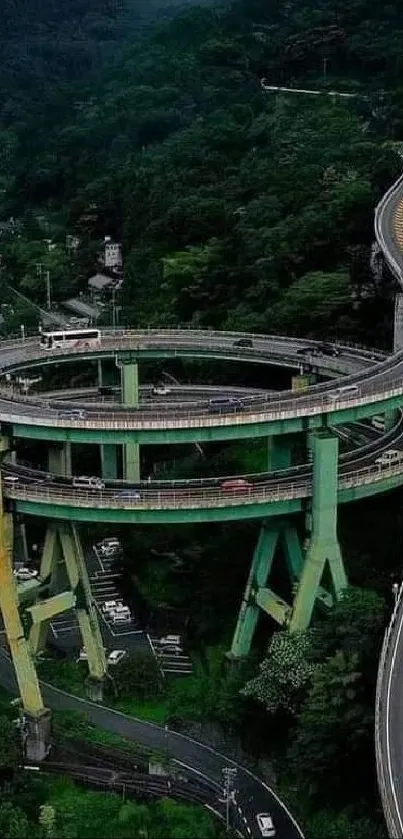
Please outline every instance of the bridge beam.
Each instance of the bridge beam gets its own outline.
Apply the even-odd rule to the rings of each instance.
[[[325,430],[316,432],[313,438],[313,475],[311,521],[311,536],[295,598],[289,628],[291,632],[304,629],[309,625],[317,596],[327,603],[336,601],[347,584],[337,533],[337,495],[338,473],[338,438],[329,431]],[[324,571],[328,572],[331,589],[330,593],[320,588]]]

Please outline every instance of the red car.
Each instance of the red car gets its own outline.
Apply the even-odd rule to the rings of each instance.
[[[232,492],[236,491],[240,492],[252,486],[250,482],[245,479],[241,478],[237,478],[235,479],[230,479],[225,481],[221,484],[221,488],[225,491]]]

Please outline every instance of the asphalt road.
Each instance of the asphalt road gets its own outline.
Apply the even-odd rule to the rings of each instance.
[[[236,346],[236,333],[196,332],[181,330],[149,332],[123,333],[117,337],[105,330],[100,349],[49,353],[39,349],[37,339],[28,339],[17,346],[1,347],[0,371],[4,372],[33,365],[59,362],[73,359],[109,357],[118,351],[131,350],[145,357],[152,357],[153,353],[167,353],[174,357],[194,357],[217,358],[259,363],[288,365],[296,369],[308,363],[322,372],[348,374],[348,382],[357,384],[358,392],[343,397],[343,401],[364,397],[370,402],[377,401],[386,389],[395,388],[403,393],[403,353],[385,360],[383,354],[346,347],[341,347],[337,356],[325,353],[321,355],[299,355],[297,351],[305,348],[314,350],[318,342],[267,336],[253,336],[253,348],[240,348]],[[212,416],[208,403],[201,402],[193,406],[175,401],[164,405],[160,413],[152,406],[152,429],[169,427],[171,417],[175,424],[180,420],[186,428],[186,420],[197,419],[200,425],[220,425],[227,418],[227,414],[242,413],[241,422],[254,422],[271,418],[273,412],[284,411],[292,417],[296,410],[301,415],[334,410],[334,404],[329,402],[329,395],[336,387],[335,382],[327,382],[300,392],[285,391],[280,394],[267,392],[263,397],[246,397],[241,405],[223,408]],[[127,427],[128,421],[133,429],[146,427],[150,419],[150,410],[143,406],[137,409],[103,405],[87,412],[87,417],[71,419],[57,416],[64,403],[57,406],[38,397],[19,397],[14,392],[7,395],[3,389],[0,400],[0,421],[18,423],[53,425],[64,427],[85,428],[104,427],[107,421],[114,430]]]
[[[297,839],[303,835],[294,818],[272,789],[248,770],[213,749],[185,736],[160,727],[154,724],[135,719],[91,702],[67,694],[41,681],[42,694],[47,707],[54,709],[72,710],[84,712],[92,722],[100,727],[126,737],[152,749],[166,751],[177,763],[180,767],[202,778],[206,778],[217,785],[217,798],[222,795],[223,787],[222,771],[224,767],[236,768],[235,794],[236,804],[231,807],[232,824],[249,837],[262,837],[256,821],[256,815],[263,812],[271,814],[277,831],[277,839]],[[13,694],[18,695],[13,665],[4,650],[0,650],[0,683]]]

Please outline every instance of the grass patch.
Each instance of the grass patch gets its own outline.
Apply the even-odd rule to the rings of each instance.
[[[169,716],[169,710],[167,704],[162,700],[158,700],[154,701],[150,700],[142,702],[134,697],[117,698],[113,705],[114,708],[129,716],[135,717],[159,724],[164,724],[167,720]]]

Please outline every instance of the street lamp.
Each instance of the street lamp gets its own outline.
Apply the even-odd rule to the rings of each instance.
[[[20,326],[21,336],[22,340],[25,340],[25,327],[22,323]]]

